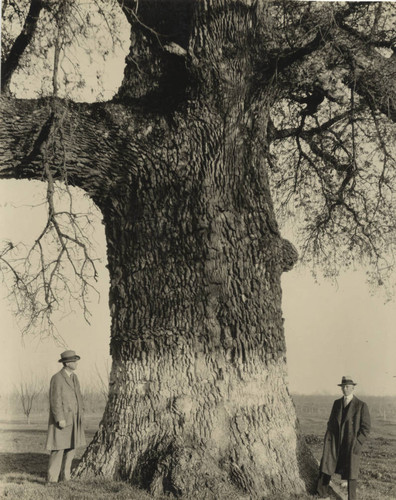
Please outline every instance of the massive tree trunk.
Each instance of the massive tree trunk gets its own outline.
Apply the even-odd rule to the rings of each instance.
[[[73,104],[59,113],[62,103],[27,112],[35,104],[6,100],[3,104],[8,152],[3,155],[2,177],[40,177],[41,144],[53,134],[53,123],[62,120],[62,151],[67,151],[68,181],[87,190],[102,211],[106,234],[110,277],[111,349],[113,360],[108,403],[99,430],[78,467],[77,475],[121,478],[157,493],[167,492],[186,498],[253,498],[301,492],[312,484],[314,465],[299,432],[294,406],[287,388],[286,352],[281,307],[281,273],[292,268],[297,256],[291,244],[282,239],[275,220],[268,181],[268,168],[263,151],[268,147],[267,130],[269,111],[275,97],[272,79],[262,80],[259,89],[254,87],[253,63],[250,57],[251,32],[257,13],[249,3],[236,2],[229,8],[220,2],[202,1],[193,17],[192,2],[156,2],[154,12],[143,2],[131,45],[131,66],[127,66],[125,80],[115,103],[89,106]],[[147,24],[164,36],[167,46],[156,43],[157,33],[144,31]],[[139,51],[143,38],[149,46],[146,52]],[[133,63],[142,70],[132,73]],[[190,59],[183,60],[186,49]]]
[[[137,181],[119,196],[115,195],[103,210],[108,246],[109,271],[111,276],[110,307],[113,320],[111,350],[113,358],[109,402],[99,431],[80,465],[78,473],[120,477],[157,492],[168,491],[193,499],[195,491],[202,499],[207,488],[215,498],[231,498],[230,485],[252,497],[274,491],[299,492],[306,488],[300,471],[309,465],[303,462],[294,407],[287,389],[285,347],[281,302],[280,275],[293,265],[296,255],[291,245],[281,238],[274,219],[267,179],[267,168],[251,139],[254,130],[249,113],[240,112],[224,122],[212,109],[200,107],[189,110],[170,127],[161,124],[147,135]],[[157,137],[161,137],[161,147],[157,146]]]

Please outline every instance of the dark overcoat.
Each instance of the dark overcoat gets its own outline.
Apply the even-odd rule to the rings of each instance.
[[[86,444],[82,418],[83,406],[83,402],[79,382],[77,376],[73,374],[74,380],[66,373],[65,367],[52,377],[50,384],[49,400],[50,404],[48,430],[46,448],[49,450],[55,450],[75,448]],[[66,426],[61,429],[58,424],[62,420],[66,421]]]
[[[324,441],[323,453],[320,467],[320,471],[331,476],[335,472],[341,474],[343,479],[357,479],[359,474],[360,460],[363,442],[367,439],[371,427],[370,416],[367,404],[354,396],[345,411],[343,420],[343,397],[334,402],[328,423]]]

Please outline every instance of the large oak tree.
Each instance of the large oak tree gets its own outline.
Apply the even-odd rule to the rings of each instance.
[[[77,475],[124,479],[159,494],[165,492],[186,498],[252,498],[303,492],[315,482],[316,467],[300,433],[292,400],[288,391],[280,280],[282,273],[291,269],[298,258],[295,248],[281,236],[274,207],[279,207],[278,217],[297,217],[304,231],[303,257],[320,261],[332,273],[336,262],[347,264],[357,258],[371,263],[374,277],[380,281],[391,267],[395,240],[394,167],[394,125],[396,117],[395,6],[387,3],[332,3],[237,0],[119,0],[119,5],[131,27],[130,50],[125,62],[124,79],[115,97],[109,102],[78,103],[56,97],[57,74],[54,70],[54,95],[38,99],[16,99],[9,90],[12,78],[40,29],[43,12],[55,11],[56,2],[31,0],[20,36],[7,41],[3,55],[1,114],[0,178],[47,180],[49,184],[49,224],[56,232],[61,255],[68,255],[68,244],[74,243],[86,250],[77,232],[71,237],[57,223],[50,193],[56,180],[84,189],[103,214],[110,277],[111,351],[113,360],[108,404],[98,431],[80,463]],[[48,311],[55,302],[50,275],[41,290]],[[75,1],[57,3],[72,10]],[[27,292],[15,273],[16,286]],[[62,12],[53,15],[59,26]],[[93,264],[85,253],[84,265]],[[84,278],[83,268],[75,273]]]

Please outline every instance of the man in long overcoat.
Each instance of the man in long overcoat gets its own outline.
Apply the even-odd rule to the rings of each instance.
[[[77,447],[86,445],[85,436],[82,421],[83,402],[79,382],[74,372],[77,366],[77,363],[80,358],[74,351],[69,350],[62,353],[59,362],[63,363],[63,368],[52,377],[50,384],[49,400],[50,404],[48,431],[46,447],[50,452],[47,481],[50,483],[57,482],[60,476],[64,480],[70,480],[71,465]]]
[[[323,454],[320,466],[320,476],[318,484],[318,492],[320,496],[326,497],[328,493],[328,487],[332,473],[341,474],[342,479],[348,479],[348,500],[355,500],[362,447],[370,432],[370,416],[367,404],[359,399],[353,394],[356,384],[350,376],[344,376],[340,385],[344,396],[334,402],[327,426],[327,431],[325,435]]]

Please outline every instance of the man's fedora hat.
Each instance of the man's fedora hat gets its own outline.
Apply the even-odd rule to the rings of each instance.
[[[58,362],[66,363],[69,362],[80,360],[80,356],[76,355],[75,351],[71,350],[68,350],[61,353],[61,359],[58,360]]]
[[[342,379],[341,384],[338,384],[338,386],[349,385],[358,385],[352,380],[351,376],[347,375],[348,376],[343,376]]]

